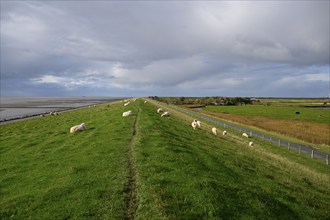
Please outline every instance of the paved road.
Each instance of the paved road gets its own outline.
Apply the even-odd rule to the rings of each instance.
[[[193,117],[197,118],[214,123],[218,125],[238,131],[243,133],[244,132],[252,136],[278,144],[278,145],[288,149],[289,150],[295,150],[299,152],[299,154],[302,153],[308,154],[313,158],[319,158],[325,160],[326,164],[329,164],[329,154],[327,154],[311,147],[311,146],[294,143],[275,137],[259,132],[258,132],[241,127],[235,124],[224,121],[200,114],[196,112],[189,111],[175,106],[167,105],[163,105],[164,108],[171,108],[177,111],[184,113]]]

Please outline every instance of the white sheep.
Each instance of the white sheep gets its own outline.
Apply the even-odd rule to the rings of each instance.
[[[126,106],[127,106],[131,103],[129,102],[128,102],[123,105]]]
[[[191,126],[193,127],[194,131],[198,125],[197,124],[197,120],[195,118],[194,120],[191,124]]]
[[[161,108],[158,108],[157,111],[157,113],[163,113],[165,111]]]
[[[132,115],[132,111],[131,110],[129,111],[123,112],[122,116],[125,117]]]
[[[252,147],[253,147],[254,143],[251,141],[250,143],[249,141],[249,146]]]
[[[169,117],[170,115],[170,113],[169,112],[165,112],[160,116],[163,117]]]
[[[201,127],[201,121],[196,121],[198,127]]]
[[[249,137],[247,133],[242,133],[242,137],[250,138]]]
[[[147,102],[148,101],[144,101],[145,105]]]
[[[77,125],[70,128],[70,133],[74,133],[78,131],[82,131],[86,129],[86,127],[85,123],[81,123],[80,125]]]
[[[212,129],[212,133],[215,135],[217,135],[217,128],[213,127]]]
[[[227,131],[225,129],[222,134],[223,134],[223,136],[227,135]]]

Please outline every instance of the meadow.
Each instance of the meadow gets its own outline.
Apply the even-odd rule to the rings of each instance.
[[[329,167],[323,161],[307,159],[307,156],[297,154],[256,139],[254,148],[247,147],[247,141],[231,133],[225,137],[212,135],[207,124],[203,123],[202,129],[192,130],[190,125],[192,118],[173,111],[170,118],[162,118],[156,112],[157,106],[149,102],[145,104],[142,99],[126,107],[120,102],[102,105],[89,109],[88,108],[62,113],[58,116],[48,116],[0,126],[1,137],[0,204],[0,219],[125,219],[330,219],[330,210]],[[85,122],[88,130],[75,134],[69,134],[70,126]],[[133,116],[122,118],[121,113],[129,109],[134,112]]]
[[[265,130],[274,132],[308,142],[308,143],[315,144],[330,146],[330,110],[315,109],[293,106],[278,106],[279,102],[272,106],[256,105],[234,106],[208,106],[202,110],[217,117],[233,121],[263,129]],[[299,111],[299,115],[295,113]]]

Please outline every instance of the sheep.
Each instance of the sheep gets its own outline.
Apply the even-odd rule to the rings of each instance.
[[[194,120],[191,124],[191,125],[193,128],[195,130],[197,126],[197,120],[195,118]]]
[[[129,102],[128,102],[123,105],[126,106],[127,106],[131,103]]]
[[[170,113],[169,112],[165,112],[160,116],[163,117],[169,117],[170,115]]]
[[[217,135],[217,128],[213,127],[212,129],[212,133],[215,135]]]
[[[148,101],[144,101],[144,104],[148,103],[146,102]]]
[[[157,113],[163,113],[165,111],[161,108],[158,108],[157,111]]]
[[[242,133],[242,137],[244,137],[249,138],[248,134],[244,133]]]
[[[74,133],[78,131],[82,131],[86,129],[86,127],[85,123],[81,123],[80,125],[77,125],[70,128],[70,133]]]
[[[201,127],[201,122],[200,121],[196,121],[197,126],[200,127]]]
[[[227,131],[225,129],[222,134],[223,134],[223,136],[227,135]]]
[[[251,141],[250,143],[249,141],[249,146],[252,147],[253,147],[254,143]]]
[[[132,115],[132,111],[131,110],[129,111],[123,112],[122,116],[125,117]]]

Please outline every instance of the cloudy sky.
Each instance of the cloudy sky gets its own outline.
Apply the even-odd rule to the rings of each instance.
[[[1,0],[1,96],[147,96],[151,95],[164,96],[216,96],[329,97],[329,32],[329,1],[205,1],[11,1]]]

